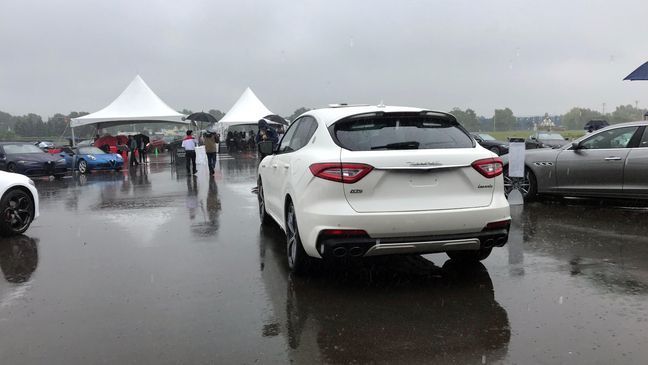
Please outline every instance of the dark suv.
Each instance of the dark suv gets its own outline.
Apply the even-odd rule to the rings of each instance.
[[[584,129],[589,132],[590,132],[609,126],[609,123],[605,120],[590,120],[585,124]]]

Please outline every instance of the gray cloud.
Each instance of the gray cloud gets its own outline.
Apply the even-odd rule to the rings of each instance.
[[[455,106],[475,108],[479,114],[491,115],[494,108],[511,107],[517,115],[564,112],[574,105],[597,108],[605,101],[609,107],[638,101],[648,107],[648,82],[622,82],[621,78],[648,59],[644,46],[648,25],[643,18],[648,6],[644,1],[458,1],[197,1],[117,1],[73,0],[67,1],[3,0],[0,5],[0,110],[16,113],[36,112],[46,115],[74,110],[94,111],[108,104],[139,73],[158,94],[173,107],[197,110],[213,108],[227,110],[248,85],[252,88],[271,110],[286,116],[299,106],[319,107],[334,102],[402,104],[446,110]]]

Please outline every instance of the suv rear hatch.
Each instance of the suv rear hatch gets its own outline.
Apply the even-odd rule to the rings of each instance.
[[[344,193],[349,204],[356,212],[392,212],[423,211],[482,207],[491,204],[494,191],[494,177],[501,173],[501,164],[487,152],[476,149],[473,140],[451,115],[431,112],[406,112],[402,113],[373,113],[353,116],[341,120],[329,127],[334,139],[341,147],[340,162],[343,167],[363,163],[370,172],[356,181],[343,183]]]

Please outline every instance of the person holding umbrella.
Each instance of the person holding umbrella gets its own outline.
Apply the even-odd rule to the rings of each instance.
[[[218,141],[215,133],[211,131],[207,131],[203,136],[203,143],[205,147],[210,175],[214,174],[215,163],[216,161],[217,147]]]

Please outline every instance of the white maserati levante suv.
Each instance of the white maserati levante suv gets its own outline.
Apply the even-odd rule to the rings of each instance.
[[[342,106],[309,111],[294,121],[273,153],[260,162],[258,170],[258,198],[260,215],[263,225],[273,220],[285,231],[287,238],[287,255],[289,266],[295,272],[302,272],[313,258],[359,257],[392,254],[418,254],[446,252],[451,259],[476,261],[486,259],[494,246],[502,246],[507,242],[510,223],[509,206],[504,194],[502,175],[503,163],[496,155],[477,144],[451,114],[407,107],[363,106]]]
[[[37,218],[39,214],[39,200],[38,193],[32,180],[26,176],[19,174],[0,171],[0,235],[5,236],[10,236],[24,233],[29,227],[33,220]]]

